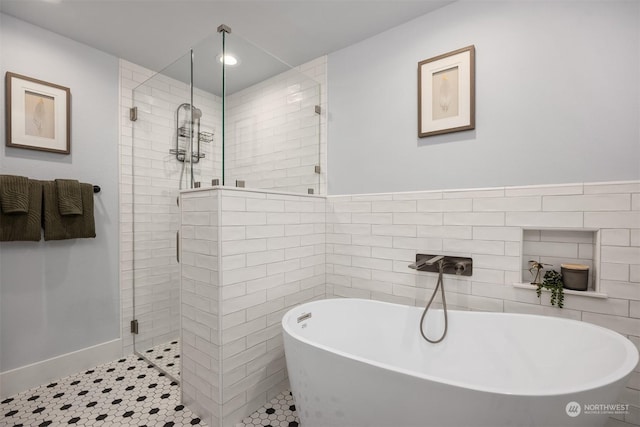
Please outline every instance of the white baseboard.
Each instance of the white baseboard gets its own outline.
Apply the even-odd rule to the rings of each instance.
[[[0,400],[26,390],[78,372],[116,359],[122,356],[122,347],[121,338],[62,355],[53,358],[0,373]]]

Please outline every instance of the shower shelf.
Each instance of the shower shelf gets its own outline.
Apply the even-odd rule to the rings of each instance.
[[[185,161],[184,160],[186,156],[186,150],[182,149],[170,149],[169,151],[171,155],[172,154],[177,156],[178,160],[183,161]],[[201,153],[199,154],[193,154],[192,157],[194,159],[200,159],[205,158],[205,153]]]
[[[214,133],[212,132],[208,132],[202,131],[198,133],[199,139],[201,142],[210,143],[212,142],[214,138]],[[185,138],[189,138],[190,136],[190,129],[184,126],[183,126],[179,128],[179,136]]]
[[[567,289],[563,289],[565,294],[573,295],[577,295],[594,298],[604,299],[609,298],[607,294],[601,292],[589,291],[578,291]],[[535,286],[530,283],[512,283],[513,287],[523,289],[534,291],[536,290],[536,286]],[[543,292],[550,292],[545,289],[543,289]]]

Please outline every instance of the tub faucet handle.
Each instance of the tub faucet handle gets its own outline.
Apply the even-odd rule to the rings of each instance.
[[[445,256],[443,255],[438,255],[440,256],[436,256],[428,260],[426,265],[432,265],[440,261],[444,260]]]
[[[408,267],[414,269],[419,270],[423,267],[433,265],[439,261],[443,260],[444,256],[442,255],[438,255],[440,256],[434,256],[430,258],[423,258],[409,265]]]
[[[426,265],[426,260],[424,259],[422,259],[420,260],[408,265],[409,268],[418,270],[422,267]]]

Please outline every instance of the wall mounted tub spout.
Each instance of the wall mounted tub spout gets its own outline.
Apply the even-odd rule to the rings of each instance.
[[[415,258],[415,262],[407,266],[421,272],[426,272],[439,273],[441,265],[444,274],[449,274],[461,276],[472,276],[473,264],[472,258],[446,255],[426,254],[417,253]]]
[[[443,254],[442,255],[434,256],[430,258],[423,258],[409,265],[408,267],[413,269],[420,270],[422,267],[429,266],[433,265],[444,258]]]

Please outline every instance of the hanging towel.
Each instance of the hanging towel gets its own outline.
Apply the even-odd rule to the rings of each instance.
[[[93,196],[93,187],[91,184],[79,183],[80,187],[83,210],[82,215],[61,215],[59,208],[57,186],[55,182],[46,180],[43,184],[44,204],[43,206],[44,218],[43,224],[45,240],[58,240],[78,238],[93,238],[96,236],[95,231]]]
[[[29,208],[27,214],[7,214],[0,211],[0,241],[39,241],[41,238],[41,219],[42,197],[42,182],[34,180],[28,180]]]
[[[69,215],[83,215],[83,210],[82,199],[81,195],[80,184],[77,180],[57,179],[55,180],[58,197],[58,203],[60,214],[64,216]]]
[[[0,175],[0,207],[3,213],[8,214],[26,214],[29,210],[29,181],[27,177],[8,175]]]

